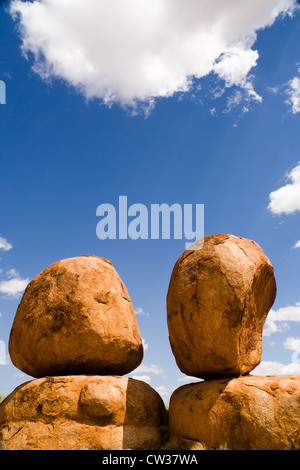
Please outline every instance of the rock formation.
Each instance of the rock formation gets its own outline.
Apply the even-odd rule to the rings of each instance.
[[[0,408],[1,437],[6,449],[10,450],[55,450],[146,449],[157,448],[161,442],[160,429],[161,412],[165,409],[162,400],[158,393],[144,382],[130,378],[118,376],[77,376],[46,377],[34,380],[19,386],[4,402]]]
[[[0,404],[0,448],[14,450],[37,449],[41,450],[118,449],[160,449],[166,411],[160,395],[144,382],[122,376],[138,367],[143,357],[143,346],[132,304],[125,286],[109,261],[91,255],[59,261],[43,271],[28,285],[18,308],[10,334],[9,351],[13,362],[19,369],[37,378],[18,387]],[[185,251],[174,266],[167,297],[167,315],[170,343],[177,363],[182,372],[205,380],[178,388],[171,396],[169,411],[169,433],[171,441],[178,439],[201,442],[206,448],[241,450],[279,450],[300,449],[300,376],[253,376],[249,374],[261,361],[263,324],[276,296],[276,284],[272,265],[256,242],[231,235],[212,235]]]
[[[165,410],[163,402],[159,394],[144,382],[122,376],[136,368],[143,359],[143,346],[134,310],[128,292],[110,261],[94,256],[83,256],[56,262],[43,271],[30,282],[23,295],[12,326],[9,343],[9,351],[13,364],[27,374],[38,378],[22,385],[6,398],[0,406],[0,448],[12,450],[38,449],[43,450],[110,449],[144,449],[159,448],[161,441],[161,431],[160,426]]]
[[[204,238],[199,245],[202,249],[197,249],[197,244],[184,252],[175,265],[171,278],[167,298],[167,315],[171,347],[178,366],[186,374],[205,379],[201,382],[189,384],[175,390],[171,396],[169,410],[169,431],[171,439],[183,438],[201,442],[207,448],[241,450],[281,450],[300,449],[300,376],[247,376],[261,361],[263,325],[276,296],[276,285],[272,265],[256,242],[229,235],[213,235]]]
[[[201,378],[237,377],[248,373],[258,365],[261,359],[262,347],[262,332],[264,321],[276,297],[276,284],[272,265],[259,246],[253,241],[230,235],[212,235],[205,238],[202,249],[186,250],[176,263],[171,276],[167,298],[167,315],[170,343],[178,366],[183,373]]]
[[[253,376],[252,375],[232,379],[206,380],[202,382],[185,385],[177,389],[173,394],[170,401],[169,416],[170,435],[181,436],[187,439],[198,440],[209,448],[236,450],[284,450],[299,449],[300,445],[300,376]]]
[[[11,359],[15,366],[30,376],[41,377],[48,375],[88,374],[114,374],[123,375],[135,369],[143,359],[143,346],[134,310],[126,288],[109,260],[93,256],[82,256],[56,262],[36,276],[27,286],[17,311],[10,334],[9,351]]]

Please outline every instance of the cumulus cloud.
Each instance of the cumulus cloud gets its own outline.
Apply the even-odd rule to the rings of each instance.
[[[12,268],[6,272],[6,276],[8,280],[4,280],[0,282],[0,293],[4,294],[11,297],[16,297],[20,295],[25,289],[29,282],[29,279],[22,279],[16,269]]]
[[[300,161],[299,164],[287,174],[286,179],[291,182],[270,193],[269,197],[270,201],[268,208],[272,213],[277,215],[286,214],[292,214],[300,210]]]
[[[0,250],[7,251],[11,250],[12,248],[11,242],[10,244],[5,238],[0,236]]]
[[[194,79],[199,79],[211,73],[223,80],[226,87],[238,86],[246,90],[248,99],[261,100],[253,89],[249,73],[257,64],[259,53],[253,49],[257,31],[273,24],[279,15],[292,14],[297,2],[293,0],[217,0],[84,0],[43,0],[28,2],[13,0],[10,7],[11,14],[19,20],[22,48],[25,55],[32,54],[34,61],[33,69],[44,79],[60,78],[83,94],[88,99],[97,98],[109,106],[116,103],[124,107],[136,107],[139,102],[152,109],[156,98],[173,96],[177,92],[192,91]]]
[[[300,375],[300,363],[293,362],[286,365],[276,361],[262,361],[252,372],[253,375],[260,375],[264,376],[267,375]]]
[[[300,304],[298,301],[295,306],[289,306],[281,308],[276,311],[274,310],[270,310],[264,326],[263,333],[264,336],[269,336],[274,333],[279,332],[283,332],[289,328],[288,322],[296,322],[300,323]]]
[[[296,243],[294,246],[295,249],[300,248],[300,240],[297,242]]]
[[[283,344],[284,348],[295,352],[300,351],[300,339],[299,337],[293,338],[295,337],[288,337]]]
[[[23,279],[19,277],[15,277],[8,280],[4,280],[0,282],[0,293],[4,294],[10,297],[16,297],[20,295],[25,289],[29,282],[29,279]]]

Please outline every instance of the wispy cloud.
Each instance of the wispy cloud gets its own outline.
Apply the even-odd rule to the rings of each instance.
[[[174,388],[171,388],[164,385],[162,385],[155,388],[155,390],[159,393],[161,397],[166,398],[170,397],[170,396],[174,390]]]
[[[285,88],[285,93],[288,97],[285,102],[289,106],[290,110],[293,114],[299,113],[300,111],[300,67],[298,70],[298,75],[292,78],[287,84]]]
[[[143,309],[140,307],[135,309],[135,314],[138,315],[145,316],[149,316],[149,313],[145,313]]]
[[[9,269],[6,273],[6,276],[10,279],[15,278],[19,278],[19,274],[17,270],[14,268]]]
[[[202,379],[194,377],[188,376],[183,376],[185,377],[180,377],[180,378],[176,380],[181,383],[189,383],[202,381]]]
[[[161,375],[165,373],[165,371],[160,367],[157,365],[153,364],[149,366],[145,365],[141,365],[133,372],[136,374],[147,373],[151,373],[157,375]]]
[[[293,114],[297,114],[300,110],[300,66],[297,71],[298,73],[292,78],[287,82],[281,85],[276,86],[272,87],[268,87],[267,90],[272,93],[285,97],[285,103],[288,107],[288,112],[291,112]]]
[[[12,0],[10,10],[12,15],[20,20],[20,32],[24,54],[32,53],[34,58],[33,70],[46,80],[57,78],[62,79],[81,93],[88,99],[97,98],[109,107],[113,104],[136,108],[141,102],[148,112],[153,108],[155,99],[196,90],[194,79],[200,79],[212,73],[229,87],[238,86],[247,91],[248,98],[259,99],[253,89],[249,74],[257,64],[259,53],[253,48],[258,30],[271,26],[279,15],[291,14],[296,6],[296,0],[262,0],[258,1],[214,0],[207,2],[179,0],[115,0],[111,2],[104,0],[72,0],[43,0],[28,2]]]
[[[7,251],[11,250],[12,248],[12,244],[7,241],[4,237],[0,236],[0,250]]]
[[[131,377],[136,380],[140,380],[145,382],[149,384],[151,383],[151,380],[149,375],[135,375],[131,376]]]
[[[300,240],[297,242],[296,243],[293,248],[295,249],[300,248]]]

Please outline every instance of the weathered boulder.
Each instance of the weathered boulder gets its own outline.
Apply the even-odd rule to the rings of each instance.
[[[183,438],[199,441],[208,448],[236,450],[285,450],[300,449],[300,376],[249,376],[230,379],[224,379],[200,382],[182,386],[175,391],[170,399],[169,418],[169,430],[171,438]]]
[[[13,364],[28,375],[35,377],[42,377],[48,375],[88,374],[110,374],[123,375],[135,369],[143,359],[143,345],[134,310],[126,288],[110,261],[94,256],[82,256],[56,262],[37,275],[27,286],[16,313],[9,339],[9,351]]]
[[[161,443],[161,434],[160,430],[161,416],[165,409],[160,395],[146,383],[132,378],[116,376],[62,376],[60,377],[47,377],[30,381],[20,386],[6,398],[0,406],[0,448],[10,450],[88,450],[105,449],[110,450],[147,449],[158,448]]]
[[[185,374],[202,378],[236,377],[248,373],[258,365],[261,359],[263,325],[276,296],[276,284],[272,265],[256,242],[231,235],[220,235],[205,236],[202,249],[189,249],[184,252],[175,264],[171,277],[167,297],[167,317],[170,343],[178,366]]]

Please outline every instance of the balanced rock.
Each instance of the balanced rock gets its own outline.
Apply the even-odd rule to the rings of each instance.
[[[272,265],[259,246],[253,241],[230,235],[210,235],[204,238],[197,250],[197,244],[184,252],[175,264],[170,281],[167,298],[167,317],[170,343],[178,366],[184,374],[208,379],[226,377],[235,377],[246,374],[255,368],[261,360],[263,324],[276,296],[276,284]]]
[[[177,389],[171,397],[169,411],[169,430],[171,438],[183,438],[198,441],[210,449],[249,450],[287,450],[300,449],[300,376],[250,376],[244,377],[206,381],[185,385]]]
[[[143,346],[134,310],[126,288],[109,260],[93,256],[82,256],[56,262],[36,276],[27,286],[16,313],[9,339],[9,352],[13,364],[28,375],[35,377],[42,377],[48,375],[93,374],[123,375],[133,370],[141,363],[143,356]]]
[[[6,398],[0,406],[0,448],[8,450],[95,450],[99,449],[114,450],[147,449],[158,448],[161,444],[161,434],[160,430],[161,418],[165,410],[163,402],[159,394],[146,383],[135,379],[117,376],[62,376],[35,379],[20,386]]]

